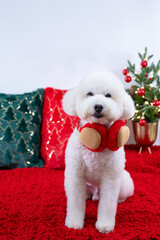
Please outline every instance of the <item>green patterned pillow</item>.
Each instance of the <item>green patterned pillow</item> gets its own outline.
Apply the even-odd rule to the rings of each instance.
[[[43,161],[41,157],[40,150],[40,132],[42,120],[42,112],[44,93],[44,89],[37,89],[39,90],[30,93],[20,94],[12,95],[14,94],[0,94],[0,169],[8,169],[30,167],[43,167]]]

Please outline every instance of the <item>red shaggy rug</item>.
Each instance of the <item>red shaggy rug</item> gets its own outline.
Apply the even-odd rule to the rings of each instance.
[[[126,168],[130,172],[135,184],[135,194],[126,201],[118,205],[115,230],[111,233],[107,234],[102,234],[97,231],[95,226],[97,211],[97,202],[87,201],[85,225],[82,230],[67,229],[64,225],[66,210],[66,200],[63,183],[64,179],[64,172],[59,170],[31,168],[27,169],[6,170],[0,171],[0,239],[28,240],[33,239],[114,239],[160,239],[160,147],[152,147],[152,156],[147,151],[143,151],[141,155],[138,154],[136,146],[131,146],[126,148],[126,155],[127,159]]]

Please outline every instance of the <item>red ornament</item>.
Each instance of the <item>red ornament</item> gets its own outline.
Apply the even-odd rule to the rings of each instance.
[[[141,96],[144,96],[145,94],[145,90],[143,88],[138,90],[138,94]]]
[[[146,78],[148,75],[148,73],[145,73]]]
[[[139,124],[142,126],[145,126],[147,122],[146,120],[142,118],[142,119],[139,120]]]
[[[128,69],[124,69],[123,71],[123,75],[127,75],[129,73]]]
[[[128,82],[130,82],[132,80],[130,76],[129,75],[125,77],[125,81]]]
[[[160,101],[158,100],[154,100],[152,104],[154,104],[152,105],[156,107],[160,105]]]
[[[144,60],[141,62],[141,66],[144,68],[146,68],[148,64],[146,60]]]
[[[149,80],[152,80],[152,77],[150,77]]]

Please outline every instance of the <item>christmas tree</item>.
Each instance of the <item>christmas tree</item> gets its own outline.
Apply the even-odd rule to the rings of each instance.
[[[33,112],[32,115],[33,116],[31,122],[36,124],[40,124],[41,119],[39,118],[41,117],[39,113],[36,111],[37,112]]]
[[[18,128],[15,130],[22,132],[22,133],[27,132],[29,131],[27,127],[27,125],[24,118],[22,118],[18,124]]]
[[[3,140],[9,143],[15,141],[14,135],[12,129],[10,127],[6,127],[8,128],[6,129],[4,135]]]
[[[25,153],[28,152],[27,146],[23,138],[21,138],[19,144],[17,146],[17,151],[21,153]]]
[[[29,113],[29,108],[27,102],[27,101],[25,98],[18,107],[17,109],[22,112],[25,113]]]
[[[72,122],[70,117],[67,116],[64,123],[65,124],[65,128],[64,126],[60,128],[62,129],[60,130],[61,132],[61,137],[62,135],[65,139],[67,137],[65,136],[70,136],[70,135],[73,130]]]
[[[54,147],[60,143],[58,133],[56,129],[53,129],[51,135],[49,137],[50,145]]]
[[[125,80],[126,82],[130,82],[133,80],[137,83],[133,85],[126,91],[130,94],[134,101],[136,110],[132,120],[139,123],[142,126],[146,125],[146,123],[154,122],[158,120],[160,117],[160,79],[159,75],[160,71],[160,59],[157,64],[153,63],[149,64],[149,60],[154,56],[152,55],[148,56],[147,52],[147,48],[146,47],[143,54],[139,53],[138,53],[140,60],[140,66],[137,71],[137,67],[129,61],[128,62],[128,66],[123,71],[123,75],[125,75]]]
[[[14,113],[14,112],[11,106],[10,106],[5,113],[5,117],[4,115],[3,119],[9,121],[15,120]]]
[[[62,115],[60,110],[58,106],[57,105],[53,111],[53,115],[52,116],[53,118],[55,123],[57,123],[61,122],[61,115]],[[55,117],[53,117],[53,116],[54,116]]]
[[[31,106],[41,106],[43,101],[42,100],[40,94],[35,95],[37,96],[32,97],[33,101],[32,100]]]

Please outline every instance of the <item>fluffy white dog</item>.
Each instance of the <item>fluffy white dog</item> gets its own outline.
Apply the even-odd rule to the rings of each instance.
[[[134,188],[133,182],[129,174],[125,169],[125,155],[124,148],[120,147],[117,151],[111,151],[107,148],[101,152],[92,152],[83,145],[80,140],[80,132],[75,128],[67,144],[65,159],[66,166],[65,173],[65,188],[67,199],[67,214],[65,224],[68,228],[81,229],[84,225],[86,193],[88,189],[86,183],[89,183],[90,189],[92,185],[96,186],[99,190],[99,197],[98,216],[96,224],[96,228],[103,233],[107,233],[114,230],[115,222],[115,217],[117,209],[117,203],[124,200],[133,194]],[[65,95],[63,99],[63,108],[66,113],[72,116],[77,116],[81,119],[80,126],[82,127],[87,123],[97,123],[102,124],[107,128],[109,128],[113,122],[119,119],[125,120],[131,118],[135,112],[134,104],[130,96],[126,93],[122,83],[113,73],[93,73],[82,80],[77,88],[69,90]],[[97,111],[97,105],[99,106]]]

